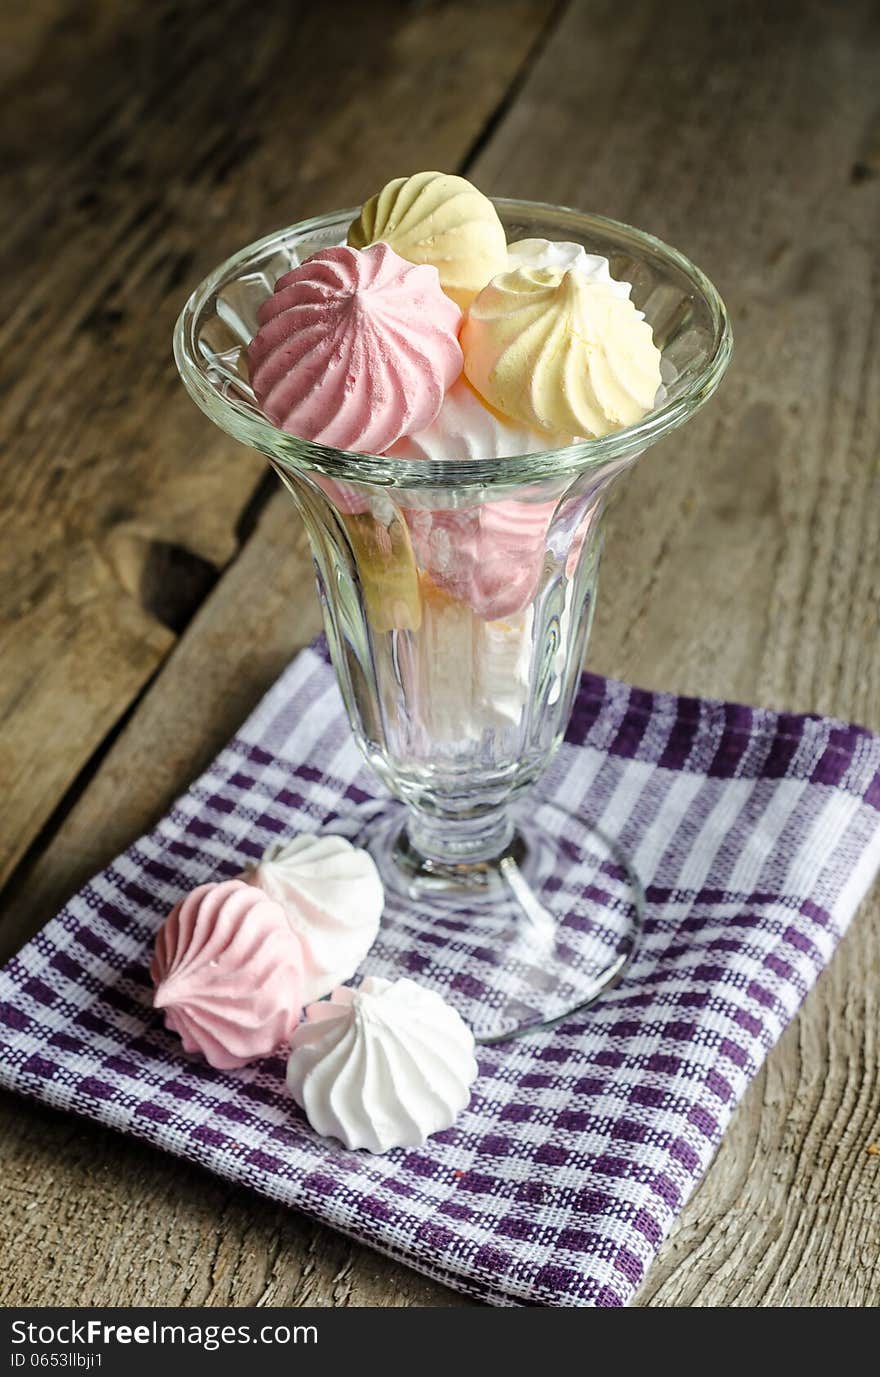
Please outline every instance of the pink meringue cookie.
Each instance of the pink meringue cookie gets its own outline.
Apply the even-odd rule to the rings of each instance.
[[[380,454],[406,433],[423,429],[437,417],[446,390],[462,372],[463,358],[457,337],[462,313],[441,289],[436,267],[408,263],[383,242],[361,250],[343,246],[320,251],[280,278],[273,294],[258,310],[259,328],[247,351],[253,390],[262,409],[277,426],[301,438],[345,449]]]
[[[534,596],[541,573],[548,531],[557,504],[553,501],[533,502],[504,499],[468,509],[430,511],[410,509],[405,513],[416,558],[420,566],[443,591],[469,605],[478,616],[490,622],[522,612]]]
[[[154,1007],[164,1010],[166,1026],[180,1037],[187,1052],[202,1054],[213,1068],[233,1069],[270,1053],[289,1040],[298,1022],[303,1003],[303,960],[300,939],[291,929],[283,908],[253,885],[233,880],[200,885],[174,907],[157,935],[151,973],[155,986]]]

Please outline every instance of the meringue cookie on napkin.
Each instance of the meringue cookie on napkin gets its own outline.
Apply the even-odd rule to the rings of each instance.
[[[384,889],[374,862],[366,851],[355,847],[343,836],[304,834],[269,849],[258,864],[246,873],[247,880],[281,905],[303,948],[303,1004],[321,999],[343,981],[350,979],[375,941],[384,904]]]
[[[278,1046],[288,1042],[303,1005],[302,946],[280,906],[258,887],[236,880],[200,885],[174,907],[157,934],[151,972],[155,989],[153,1005],[164,1012],[166,1026],[180,1037],[186,1052],[199,1053],[216,1069],[234,1069],[273,1052]]]
[[[340,1139],[347,1148],[382,1153],[397,1147],[420,1146],[430,1134],[449,1128],[470,1100],[470,1088],[478,1073],[472,1034],[458,1014],[437,994],[406,978],[393,981],[367,976],[358,988],[339,987],[329,1000],[310,1006],[292,1042],[287,1074],[287,1086],[317,1133]]]

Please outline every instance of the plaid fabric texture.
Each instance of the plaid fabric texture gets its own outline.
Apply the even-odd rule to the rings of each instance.
[[[845,723],[643,691],[585,675],[567,739],[542,786],[544,796],[587,816],[622,843],[647,887],[647,924],[637,957],[619,986],[594,1007],[552,1030],[482,1050],[473,1100],[456,1125],[419,1148],[372,1158],[316,1136],[285,1092],[281,1059],[225,1074],[188,1059],[151,1009],[147,959],[156,930],[173,903],[196,883],[232,875],[280,835],[318,829],[382,792],[352,742],[329,665],[319,646],[299,655],[220,757],[154,829],[87,885],[0,973],[0,1084],[138,1136],[298,1209],[487,1302],[501,1305],[620,1306],[630,1301],[670,1225],[708,1165],[737,1101],[829,958],[880,864],[880,739]]]

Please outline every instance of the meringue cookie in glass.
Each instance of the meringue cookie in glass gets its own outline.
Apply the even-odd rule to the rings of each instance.
[[[593,280],[571,268],[521,268],[498,276],[482,291],[469,310],[460,334],[467,378],[490,405],[530,426],[598,438],[638,423],[650,412],[661,384],[660,356],[650,324],[608,283]]]
[[[200,885],[174,907],[158,933],[150,972],[155,986],[153,1005],[164,1012],[166,1026],[180,1037],[187,1053],[199,1053],[216,1069],[236,1068],[268,1055],[290,1039],[303,1007],[303,951],[282,907],[258,888],[238,880]]]
[[[462,739],[480,740],[485,725],[477,711],[476,692],[476,640],[473,629],[480,624],[468,607],[436,585],[428,573],[421,577],[422,624],[415,654],[416,664],[406,671],[410,697],[415,705],[414,715],[423,731],[426,744],[441,758],[449,747],[453,753]]]
[[[267,851],[257,866],[247,872],[246,878],[282,907],[302,946],[302,1002],[306,1004],[321,999],[338,985],[351,978],[375,940],[384,903],[384,889],[374,862],[366,851],[352,846],[344,837],[328,834],[302,834]]]
[[[430,1135],[450,1127],[470,1100],[470,1088],[478,1073],[473,1035],[457,1013],[437,994],[406,978],[394,982],[369,976],[357,988],[339,987],[328,1000],[310,1006],[292,1041],[287,1073],[288,1088],[317,1133],[340,1140],[348,1148],[383,1153],[394,1148],[420,1146]]]
[[[374,504],[377,510],[359,514],[343,514],[343,523],[347,532],[353,558],[356,562],[365,612],[372,628],[380,633],[402,630],[417,631],[421,623],[422,610],[418,587],[419,573],[407,524],[393,507],[380,501]]]
[[[529,695],[532,649],[533,606],[529,605],[513,616],[482,623],[483,636],[475,662],[476,695],[482,711],[494,724],[518,728]]]
[[[514,615],[528,605],[540,579],[548,531],[557,502],[508,499],[450,510],[406,509],[405,514],[416,560],[437,586],[469,606],[480,618],[490,621]]]
[[[457,753],[464,738],[477,743],[503,729],[518,729],[528,697],[531,656],[532,607],[514,617],[490,621],[475,616],[467,605],[447,594],[424,575],[422,584],[423,614],[417,670],[412,677],[411,689],[429,745],[438,760]]]
[[[404,436],[386,451],[387,457],[408,460],[422,460],[436,462],[474,460],[483,461],[545,451],[549,448],[562,448],[572,442],[572,436],[556,435],[527,426],[501,414],[488,405],[462,375],[450,388],[434,421],[422,431]]]
[[[393,180],[366,202],[359,216],[348,229],[348,243],[358,248],[383,240],[402,257],[416,264],[432,264],[438,271],[442,288],[462,310],[495,274],[505,269],[507,250],[505,231],[492,201],[461,176],[434,172],[423,172]]]
[[[462,494],[451,509],[434,510],[430,501],[404,511],[418,565],[429,576],[436,587],[467,604],[482,618],[490,621],[517,614],[528,603],[539,577],[546,533],[556,502],[502,501],[472,505]],[[483,401],[463,377],[450,388],[435,422],[420,434],[404,437],[388,450],[388,457],[441,463],[450,460],[482,460],[534,453],[571,444],[571,436],[543,433],[502,416]]]
[[[507,272],[520,269],[548,268],[576,271],[589,281],[597,281],[606,285],[617,295],[624,299],[630,299],[632,287],[630,282],[613,278],[608,259],[599,255],[588,254],[581,244],[543,239],[524,239],[508,245]],[[636,313],[642,318],[642,313]]]
[[[371,511],[371,499],[358,487],[349,483],[338,483],[323,476],[318,476],[316,480],[328,495],[337,510],[345,516],[362,515]]]
[[[592,803],[561,804],[583,792],[542,785],[568,725],[594,609],[606,511],[617,483],[653,444],[690,420],[717,388],[731,355],[732,337],[724,305],[704,275],[676,250],[628,226],[560,207],[500,199],[493,203],[510,241],[537,240],[582,244],[585,254],[606,259],[632,288],[629,300],[600,282],[580,284],[622,310],[662,354],[667,395],[657,404],[651,377],[594,378],[601,402],[631,388],[644,415],[619,430],[602,405],[606,435],[528,453],[492,453],[463,436],[460,455],[414,457],[349,451],[300,439],[267,420],[250,385],[246,360],[256,312],[278,278],[303,259],[339,244],[358,211],[345,210],[291,226],[244,250],[217,269],[193,294],[178,323],[174,350],[184,382],[209,417],[234,437],[267,453],[305,521],[313,553],[330,654],[355,740],[381,783],[366,800],[339,799],[330,828],[371,852],[386,888],[386,905],[369,959],[371,972],[381,977],[414,976],[456,1008],[480,1041],[492,1041],[544,1025],[587,1005],[618,979],[638,942],[643,902],[637,873]],[[369,509],[359,514],[323,486],[323,479],[356,490]],[[566,272],[561,266],[508,272],[506,250],[500,279]],[[566,414],[546,428],[583,437],[581,422]],[[605,339],[599,347],[628,369],[630,353]],[[536,429],[532,412],[518,418],[500,407],[510,427]],[[661,463],[674,470],[675,450],[668,441]]]
[[[404,434],[432,424],[447,389],[461,372],[462,358],[457,339],[461,313],[441,290],[435,269],[406,262],[384,243],[362,251],[340,246],[314,255],[281,277],[258,312],[259,329],[248,348],[251,387],[264,412],[281,428],[306,440],[379,453]]]
[[[424,703],[424,721],[437,756],[442,758],[450,746],[454,757],[464,737],[476,742],[492,739],[493,735],[504,730],[518,730],[528,700],[532,649],[531,635],[533,612],[531,605],[516,616],[489,622],[475,616],[466,605],[436,589],[425,594],[423,632],[420,641],[419,682]]]

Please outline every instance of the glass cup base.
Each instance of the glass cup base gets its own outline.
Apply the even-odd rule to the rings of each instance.
[[[364,805],[335,820],[326,830],[342,834],[372,854],[385,884],[386,904],[378,937],[365,962],[366,972],[392,979],[407,976],[436,991],[458,1010],[480,1043],[492,1043],[547,1027],[590,1005],[619,980],[634,953],[643,922],[644,898],[641,884],[614,842],[584,820],[545,800],[530,798],[527,817],[518,817],[513,835],[503,852],[492,860],[449,865],[423,858],[408,836],[406,806],[390,798]]]

